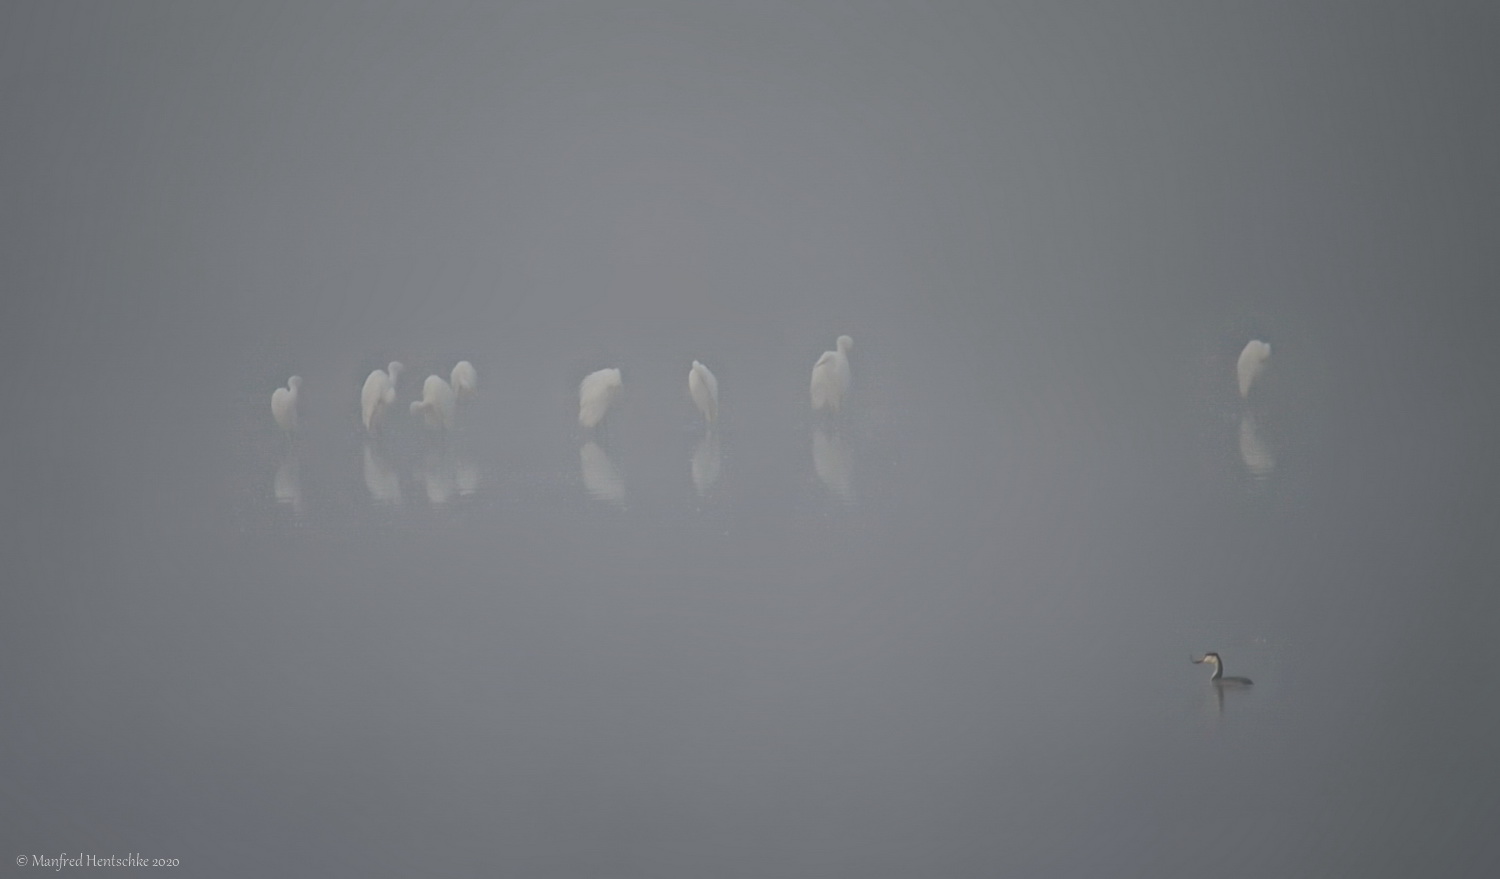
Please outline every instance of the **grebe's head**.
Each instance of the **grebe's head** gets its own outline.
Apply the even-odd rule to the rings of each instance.
[[[1213,651],[1205,654],[1199,659],[1192,660],[1196,664],[1211,664],[1216,666],[1221,665],[1221,660],[1219,655]]]

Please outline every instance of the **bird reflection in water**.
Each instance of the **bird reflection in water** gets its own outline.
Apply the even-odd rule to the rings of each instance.
[[[722,465],[722,458],[719,440],[711,428],[698,443],[692,455],[690,464],[692,480],[699,495],[704,497],[719,478]]]
[[[456,469],[451,451],[446,448],[429,448],[416,468],[415,477],[423,484],[428,501],[432,506],[441,506],[447,504],[457,492],[457,484]]]
[[[852,460],[847,444],[838,433],[829,434],[819,427],[813,434],[813,460],[815,471],[819,479],[834,495],[847,502],[853,502],[852,471]]]
[[[299,464],[296,451],[289,448],[274,475],[273,486],[274,496],[278,504],[288,505],[296,514],[303,513],[303,500],[301,488]]]
[[[1253,414],[1246,412],[1241,415],[1239,430],[1239,451],[1244,466],[1251,475],[1258,478],[1266,478],[1275,468],[1275,460],[1269,448],[1260,434]]]
[[[588,441],[580,449],[581,474],[584,485],[589,494],[598,499],[620,504],[624,502],[625,489],[623,481],[604,450],[596,442]]]
[[[377,503],[395,506],[400,504],[402,499],[399,476],[383,455],[367,442],[364,446],[363,471],[364,481],[373,501]]]
[[[480,481],[480,476],[478,468],[472,460],[461,454],[455,452],[454,469],[455,485],[460,496],[465,497],[474,495],[477,491]]]

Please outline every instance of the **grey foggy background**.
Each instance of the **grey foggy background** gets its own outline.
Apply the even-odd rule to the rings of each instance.
[[[1495,496],[1499,18],[1489,4],[922,3],[14,4],[0,10],[5,99],[0,349],[8,393],[0,515],[0,863],[59,852],[180,858],[182,875],[867,876],[953,875],[1488,875],[1499,858],[1491,634],[1499,610]],[[424,436],[404,410],[426,377],[466,357],[479,368],[481,396],[448,442]],[[601,497],[572,397],[584,373],[621,367],[626,388],[598,442],[614,474]],[[356,403],[363,376],[394,358],[408,366],[372,483]],[[854,336],[851,411],[836,424],[807,411],[808,371],[840,332]],[[721,475],[700,493],[690,464],[703,434],[685,390],[694,357],[719,375]],[[1234,391],[1234,357],[1251,337],[1272,343],[1270,369],[1244,405]],[[300,373],[304,430],[290,444],[272,424],[268,395]],[[1257,684],[1220,702],[1191,655],[1207,649]],[[1246,416],[1268,460],[1241,447]]]

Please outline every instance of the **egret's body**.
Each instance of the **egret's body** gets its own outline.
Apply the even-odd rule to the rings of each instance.
[[[361,391],[362,421],[367,431],[374,433],[384,416],[385,411],[395,402],[395,387],[398,375],[403,367],[400,362],[392,361],[388,367],[388,371],[374,370],[367,378]]]
[[[273,393],[271,401],[273,415],[278,426],[284,430],[290,432],[296,430],[298,425],[297,403],[301,380],[300,376],[292,376],[288,381],[288,386],[276,389]]]
[[[412,414],[421,414],[424,418],[424,422],[429,429],[453,430],[456,405],[456,395],[452,387],[441,376],[431,375],[424,382],[422,399],[411,403],[409,408]]]
[[[718,412],[718,388],[716,378],[710,370],[700,362],[695,360],[691,366],[688,385],[692,400],[711,426],[716,420]]]
[[[1239,391],[1242,398],[1247,398],[1254,381],[1263,371],[1271,352],[1270,344],[1257,340],[1251,340],[1242,351],[1237,361],[1237,374]]]
[[[838,337],[835,350],[824,352],[814,366],[810,386],[812,407],[815,411],[827,408],[835,412],[839,411],[850,384],[850,370],[847,353],[852,349],[852,338],[844,335]]]
[[[1224,677],[1223,672],[1223,667],[1221,658],[1216,652],[1211,652],[1198,659],[1192,661],[1196,664],[1209,664],[1213,666],[1214,670],[1211,680],[1218,686],[1248,686],[1253,683],[1250,679],[1242,677]]]
[[[620,370],[616,368],[605,368],[590,374],[581,381],[579,392],[580,401],[579,422],[582,427],[591,429],[598,425],[605,415],[612,402],[622,388],[622,379]]]
[[[451,372],[450,384],[457,398],[461,400],[471,397],[475,394],[477,387],[477,374],[473,365],[468,361],[464,360],[457,363]]]

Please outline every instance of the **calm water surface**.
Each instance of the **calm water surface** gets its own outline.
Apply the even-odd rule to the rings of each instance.
[[[6,52],[31,83],[15,184],[4,336],[13,416],[3,423],[5,606],[0,618],[0,831],[5,856],[86,852],[180,858],[185,875],[850,876],[1483,875],[1497,861],[1496,710],[1484,675],[1497,612],[1493,310],[1493,126],[1430,96],[1478,95],[1494,81],[1478,23],[1440,14],[1414,52],[1429,63],[1394,71],[1382,35],[1416,33],[1379,15],[1357,34],[1318,14],[1202,21],[1166,4],[1141,20],[948,7],[925,14],[642,8],[640,14],[456,11],[396,19],[209,11],[166,28],[124,14],[108,28],[60,13],[18,16],[32,48]],[[451,437],[432,435],[404,410],[425,378],[465,357],[479,368],[480,393]],[[853,336],[853,394],[842,418],[815,417],[805,402],[811,365],[841,332]],[[358,386],[393,357],[407,364],[388,432],[372,441],[358,427]],[[625,389],[600,432],[576,426],[577,381],[603,365],[622,368]],[[718,374],[723,422],[706,434],[685,388],[693,358]],[[1273,344],[1270,368],[1246,403],[1235,392],[1234,358],[1251,337]],[[300,373],[304,430],[287,439],[271,423],[269,392]],[[1209,649],[1254,687],[1220,694],[1189,658]],[[1386,139],[1391,114],[1453,137]]]

